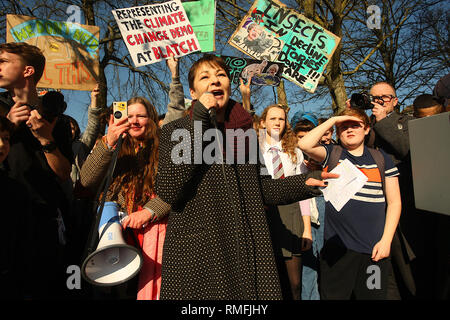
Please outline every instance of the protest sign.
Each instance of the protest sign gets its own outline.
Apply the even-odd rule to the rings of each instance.
[[[181,3],[179,0],[176,0],[158,4],[112,10],[114,16],[132,59],[136,67],[147,65],[166,59],[172,54],[176,57],[180,57],[201,50],[198,40]]]
[[[91,91],[98,81],[99,67],[98,53],[99,39],[99,27],[87,25],[83,25],[67,22],[54,21],[19,15],[11,15],[7,14],[7,42],[25,42],[40,48],[46,58],[46,66],[42,77],[37,86],[41,88],[83,90]]]
[[[229,44],[241,51],[254,58],[262,60],[275,61],[281,50],[284,44],[284,42],[275,34],[260,24],[255,21],[249,16],[247,15],[241,23],[238,28],[229,40]]]
[[[215,0],[200,0],[198,1],[191,1],[182,3],[185,10],[188,18],[194,30],[194,32],[200,44],[201,48],[201,52],[208,52],[215,51],[215,27],[216,7]]]
[[[277,61],[284,64],[283,77],[295,83],[311,93],[315,91],[319,80],[340,41],[338,37],[294,10],[288,8],[278,0],[256,0],[234,34],[230,38],[229,43],[241,51],[255,58],[255,48],[248,44],[250,37],[257,39],[267,37],[266,35],[272,35],[272,39],[277,39],[281,46],[270,46],[270,55],[266,57],[271,61]],[[242,40],[240,35],[243,34],[243,29],[247,29],[247,40]],[[259,52],[265,47],[260,45]],[[263,44],[264,40],[260,39],[259,42]],[[260,29],[255,33],[253,29]]]
[[[231,82],[238,85],[240,84],[240,77],[248,81],[251,77],[253,85],[260,85],[279,86],[284,66],[282,63],[272,62],[244,58],[225,56],[222,57],[229,68]]]

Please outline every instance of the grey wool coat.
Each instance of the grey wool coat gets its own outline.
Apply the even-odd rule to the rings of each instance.
[[[191,162],[177,164],[173,158],[182,143],[189,147],[194,145],[194,134],[200,135],[211,126],[206,108],[198,102],[194,105],[193,118],[187,116],[169,123],[162,128],[156,190],[158,196],[173,207],[169,217],[163,253],[162,270],[161,299],[206,299],[210,300],[233,299],[282,299],[281,289],[265,212],[264,205],[286,204],[316,196],[321,193],[318,189],[304,185],[308,176],[298,175],[276,180],[260,176],[261,160],[256,164],[224,164],[225,180],[220,163],[209,164],[194,162],[191,151]],[[183,140],[173,139],[172,135],[178,132],[189,132],[190,137]],[[243,108],[239,105],[230,103],[226,108]],[[195,126],[193,120],[200,120],[203,126]],[[227,183],[231,194],[227,192]]]

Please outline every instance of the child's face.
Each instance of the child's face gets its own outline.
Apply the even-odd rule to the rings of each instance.
[[[263,127],[267,128],[267,134],[276,139],[281,139],[285,129],[286,117],[285,111],[282,108],[274,107],[268,110],[265,120],[262,120]]]
[[[320,142],[324,144],[329,144],[331,143],[332,135],[333,132],[331,130],[327,130],[323,136],[322,137]]]
[[[296,134],[296,135],[299,140],[305,136],[308,132],[309,131],[298,131]]]
[[[337,134],[343,146],[348,149],[353,149],[358,147],[364,143],[364,137],[368,134],[370,129],[369,127],[365,128],[363,122],[349,121],[345,121],[337,126]]]
[[[0,163],[2,163],[6,158],[10,150],[10,135],[8,131],[0,131]]]

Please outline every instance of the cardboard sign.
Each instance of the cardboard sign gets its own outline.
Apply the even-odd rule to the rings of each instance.
[[[251,84],[256,85],[278,86],[280,83],[284,67],[282,63],[273,62],[250,59],[226,56],[222,56],[230,70],[230,74],[231,82],[238,85],[240,84],[240,77],[247,81],[251,78]]]
[[[256,0],[229,41],[230,45],[247,54],[258,59],[263,55],[269,60],[283,63],[285,67],[283,73],[283,77],[302,87],[307,91],[313,93],[317,86],[319,80],[340,41],[338,37],[294,10],[288,8],[278,0]]]
[[[191,24],[194,30],[194,32],[200,44],[201,48],[201,52],[208,52],[215,51],[215,26],[216,8],[216,4],[215,0],[200,0],[198,1],[191,1],[182,3]]]
[[[192,26],[179,0],[176,0],[158,4],[113,10],[112,11],[133,61],[136,67],[147,65],[166,59],[172,54],[176,57],[180,57],[201,50],[199,43],[196,37]]]
[[[255,59],[262,60],[275,61],[279,54],[284,43],[277,35],[266,28],[262,25],[255,22],[252,18],[247,15],[241,23],[239,27],[231,37],[229,41],[229,44]]]
[[[41,88],[83,90],[91,91],[98,81],[99,67],[98,51],[99,41],[99,27],[94,26],[40,19],[19,15],[7,15],[7,42],[24,42],[39,47],[43,52],[46,58],[46,66],[42,77],[37,86]]]

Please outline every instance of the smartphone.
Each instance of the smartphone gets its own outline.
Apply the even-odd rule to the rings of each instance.
[[[128,117],[127,106],[127,102],[125,101],[122,101],[118,102],[113,102],[113,107],[114,123],[116,123],[123,119]]]

